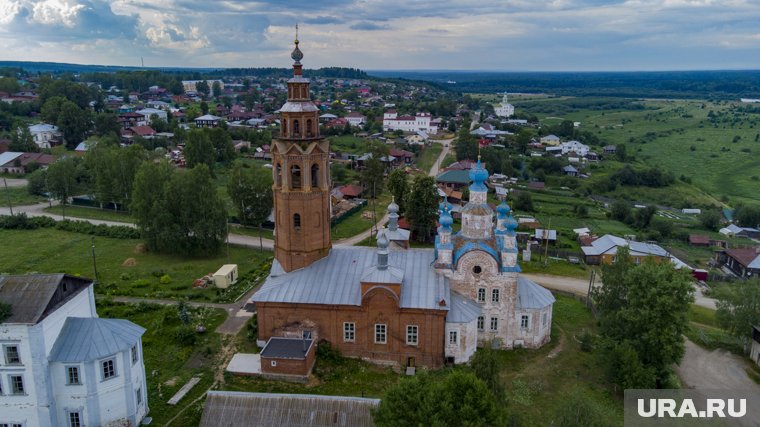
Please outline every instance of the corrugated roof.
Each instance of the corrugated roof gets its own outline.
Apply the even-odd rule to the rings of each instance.
[[[13,314],[2,323],[36,324],[50,312],[90,285],[91,281],[83,278],[79,278],[62,274],[34,274],[32,275],[0,276],[0,301],[11,305]],[[70,286],[65,289],[59,288],[63,282]]]
[[[628,247],[631,255],[652,255],[664,257],[668,255],[667,251],[658,245],[641,242],[629,241],[613,235],[608,234],[593,241],[590,246],[583,246],[581,249],[585,255],[600,255],[604,253],[616,254],[618,247]]]
[[[447,182],[467,184],[471,182],[469,175],[469,170],[446,170],[438,175],[436,178],[436,182]]]
[[[144,333],[145,329],[127,320],[120,319],[84,318],[68,317],[51,351],[49,360],[59,362],[87,362],[104,358],[127,350],[139,342],[140,338]]]
[[[261,357],[268,358],[297,359],[301,360],[305,359],[309,349],[314,341],[310,339],[289,338],[279,337],[271,337],[261,352]]]
[[[556,300],[550,291],[544,288],[532,281],[522,276],[518,276],[517,291],[517,298],[516,309],[540,309],[548,306],[554,303]]]
[[[201,427],[240,427],[257,426],[272,427],[277,426],[300,427],[373,427],[371,410],[380,404],[380,400],[354,397],[286,394],[252,393],[216,391],[208,391],[200,424]]]
[[[451,292],[451,309],[446,317],[446,323],[468,323],[476,319],[482,312],[480,305],[455,292]]]
[[[316,304],[327,304],[361,306],[361,278],[373,266],[377,264],[377,251],[373,248],[347,247],[334,247],[328,256],[315,262],[308,266],[293,272],[269,276],[259,291],[250,300],[254,302],[278,302]],[[431,266],[434,259],[434,251],[425,249],[411,249],[402,251],[390,250],[388,265],[401,269],[405,275],[401,288],[400,306],[404,308],[420,308],[449,310],[449,281],[442,275],[437,274]],[[273,273],[281,273],[277,268],[273,265]],[[438,305],[441,300],[446,302],[445,306]]]
[[[0,153],[0,166],[11,163],[13,161],[17,158],[23,155],[23,153],[21,152],[13,152],[7,151],[9,152]]]

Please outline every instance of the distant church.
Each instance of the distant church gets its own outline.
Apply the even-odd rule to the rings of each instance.
[[[498,105],[495,109],[495,114],[499,117],[510,118],[514,113],[515,109],[513,105],[508,102],[508,95],[505,93],[503,96],[502,103]]]
[[[276,217],[275,258],[269,277],[251,299],[257,311],[260,346],[274,337],[307,337],[315,341],[327,340],[345,355],[393,365],[439,367],[447,363],[465,363],[472,357],[478,346],[489,345],[506,349],[517,347],[538,348],[550,340],[553,298],[549,291],[520,275],[515,229],[517,224],[504,201],[494,211],[487,203],[487,172],[478,161],[471,171],[470,201],[462,210],[462,230],[453,234],[450,207],[445,201],[441,206],[435,249],[403,249],[392,242],[409,239],[408,232],[398,229],[398,205],[389,205],[389,226],[378,233],[377,248],[340,246],[332,247],[330,235],[330,203],[329,144],[319,133],[318,110],[310,99],[309,80],[302,76],[302,55],[296,39],[292,54],[294,75],[288,82],[288,99],[281,109],[281,134],[272,147],[274,208]]]

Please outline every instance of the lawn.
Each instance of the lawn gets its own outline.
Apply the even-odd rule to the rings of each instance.
[[[391,195],[386,191],[378,196],[377,200],[369,200],[368,204],[361,209],[344,218],[341,222],[333,226],[331,233],[333,241],[346,238],[351,237],[367,230],[374,224],[372,216],[365,216],[365,212],[374,212],[374,217],[378,221],[384,216],[391,201]]]
[[[238,264],[241,276],[259,267],[271,256],[270,252],[261,253],[257,250],[232,246],[223,249],[219,255],[205,258],[193,258],[145,252],[141,241],[94,237],[97,267],[100,281],[95,290],[100,295],[122,295],[151,298],[184,298],[209,301],[228,300],[233,294],[237,295],[240,291],[237,286],[224,293],[214,288],[196,289],[191,286],[194,280],[217,270],[222,264],[233,263]],[[4,244],[0,246],[0,273],[25,274],[30,272],[51,273],[63,272],[93,278],[92,236],[52,229],[31,230],[0,230],[0,239]],[[169,278],[169,283],[160,284],[160,278],[166,274]],[[248,286],[242,279],[238,286]]]
[[[263,228],[260,231],[258,228],[239,225],[234,225],[230,224],[229,233],[247,236],[258,237],[260,236],[266,239],[273,239],[273,229]]]
[[[418,157],[416,161],[416,164],[418,168],[424,171],[430,171],[436,161],[441,153],[443,149],[442,144],[434,143],[430,145],[423,148]]]
[[[153,425],[163,426],[193,400],[201,396],[213,384],[215,371],[220,365],[220,356],[223,340],[228,338],[212,331],[227,318],[226,312],[221,309],[199,309],[187,307],[190,320],[187,326],[182,323],[177,306],[163,306],[143,304],[120,304],[102,300],[98,300],[98,313],[101,317],[127,319],[143,327],[146,331],[142,338],[147,387],[149,414],[153,419]],[[198,376],[201,380],[175,407],[166,403],[184,384],[194,376]],[[194,326],[200,323],[206,327],[206,332],[201,334],[194,332]]]
[[[692,304],[689,314],[689,326],[686,335],[691,341],[710,350],[718,348],[725,349],[743,357],[745,356],[744,350],[741,342],[719,326],[714,310],[702,307]]]
[[[367,148],[368,140],[363,138],[349,135],[345,135],[343,136],[336,136],[328,137],[331,151],[352,154],[363,154],[367,152]]]
[[[118,211],[95,208],[78,206],[67,205],[64,210],[62,206],[59,205],[47,208],[44,211],[59,215],[64,215],[68,218],[70,217],[90,219],[110,221],[130,223],[134,223],[134,220],[129,213],[122,211]]]
[[[26,187],[12,187],[6,188],[2,187],[2,183],[0,183],[0,206],[5,207],[9,207],[9,201],[14,206],[31,205],[46,202],[48,199],[44,197],[29,194]]]

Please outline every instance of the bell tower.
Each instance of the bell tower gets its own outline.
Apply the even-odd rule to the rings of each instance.
[[[296,26],[295,47],[291,55],[293,61],[293,77],[287,81],[288,93],[287,102],[279,109],[281,126],[279,138],[273,141],[272,154],[274,183],[273,187],[275,218],[275,257],[286,272],[302,268],[327,255],[331,247],[330,228],[331,210],[330,201],[329,144],[319,133],[319,111],[310,98],[309,79],[303,77],[301,61],[304,53],[300,52]]]

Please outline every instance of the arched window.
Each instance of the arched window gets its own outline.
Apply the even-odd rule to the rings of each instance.
[[[301,169],[298,165],[294,165],[291,169],[291,188],[295,189],[299,189],[302,187],[301,176]]]
[[[306,129],[307,137],[311,137],[313,136],[312,121],[311,119],[308,119],[306,123]]]
[[[493,289],[492,292],[492,302],[497,303],[499,302],[500,298],[500,293],[499,289]]]
[[[299,123],[299,121],[298,120],[294,120],[293,125],[293,132],[294,136],[298,136],[300,132]]]
[[[275,169],[275,182],[277,186],[281,186],[282,184],[282,168],[281,166],[278,162]]]
[[[313,164],[311,168],[311,187],[319,187],[319,167],[317,164]]]
[[[300,230],[301,226],[301,218],[300,214],[297,213],[293,215],[293,223],[294,227],[296,230]]]
[[[281,124],[281,133],[282,137],[287,137],[288,135],[287,119],[282,119]]]

